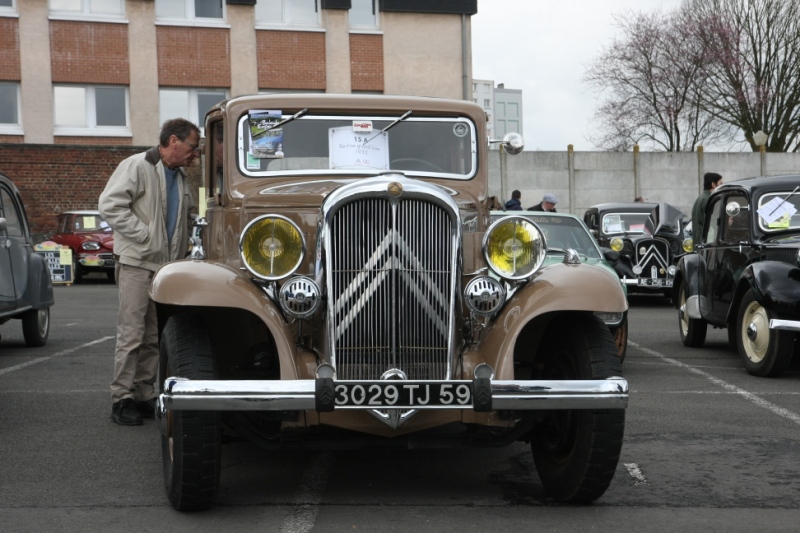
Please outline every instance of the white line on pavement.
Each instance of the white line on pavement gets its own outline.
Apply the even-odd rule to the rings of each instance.
[[[666,356],[654,350],[644,347],[637,343],[629,340],[628,344],[646,353],[657,357],[673,365],[677,366],[697,375],[704,377],[713,383],[723,388],[727,391],[741,396],[751,402],[793,422],[800,425],[800,415],[770,402],[750,392],[735,386],[704,371],[679,361]]]
[[[0,369],[0,375],[12,372],[32,365],[46,361],[53,358],[58,357],[72,353],[86,347],[116,338],[113,336],[106,336],[72,348],[55,353],[49,356],[34,359],[8,368]]]
[[[635,485],[649,484],[648,483],[639,466],[635,463],[624,463],[624,465],[628,471],[630,475],[635,481]]]
[[[305,471],[296,500],[296,504],[280,529],[280,533],[308,533],[313,529],[323,494],[326,489],[332,456],[330,453],[320,453],[311,463]]]

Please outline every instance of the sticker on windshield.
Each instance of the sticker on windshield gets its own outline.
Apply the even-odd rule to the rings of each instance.
[[[275,126],[282,121],[282,112],[278,110],[251,110],[249,113],[250,134],[251,138],[249,154],[256,158],[281,158],[284,156],[283,147],[283,129]]]
[[[370,135],[354,133],[351,127],[329,128],[329,169],[353,169],[366,168],[384,170],[389,168],[388,132],[378,132]]]
[[[372,121],[366,120],[359,121],[353,121],[353,133],[371,133],[373,130],[373,126]]]
[[[468,126],[463,123],[459,122],[453,125],[453,132],[456,136],[460,138],[465,136],[468,134],[469,130]]]

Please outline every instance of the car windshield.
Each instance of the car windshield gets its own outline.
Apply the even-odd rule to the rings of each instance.
[[[583,256],[595,259],[601,258],[601,254],[594,239],[580,220],[571,217],[551,216],[521,215],[535,222],[545,236],[548,250],[556,249],[560,250],[573,249]],[[493,215],[493,221],[508,215],[507,214]]]
[[[99,214],[80,214],[75,216],[73,227],[73,231],[76,233],[111,233],[113,231],[106,221],[101,218]]]
[[[772,232],[800,229],[800,191],[791,194],[791,191],[786,191],[766,194],[761,196],[758,203],[759,226],[763,231]]]
[[[645,225],[649,215],[648,213],[608,213],[603,216],[602,223],[602,231],[604,234],[627,233],[645,233]]]
[[[377,172],[393,170],[408,174],[456,179],[469,179],[475,174],[477,145],[474,123],[463,117],[416,117],[409,113],[400,113],[396,116],[328,116],[307,114],[275,127],[281,121],[291,117],[278,111],[252,111],[239,121],[238,163],[243,174],[250,177],[321,174],[373,175]]]

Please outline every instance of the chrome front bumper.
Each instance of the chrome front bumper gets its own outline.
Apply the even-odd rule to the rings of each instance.
[[[172,377],[164,381],[162,394],[158,397],[157,414],[163,417],[170,410],[231,411],[267,411],[316,410],[320,400],[317,392],[320,380],[263,381],[259,380],[226,381],[194,380]],[[602,380],[588,380],[486,381],[482,386],[491,392],[491,410],[555,410],[578,409],[626,409],[628,402],[628,383],[624,378],[616,377]],[[414,409],[473,409],[472,406],[418,406]],[[333,404],[332,409],[375,409],[372,405],[337,407]],[[453,381],[454,385],[473,381]]]
[[[794,320],[775,319],[771,319],[769,323],[769,328],[772,329],[785,330],[799,332],[800,330],[800,321]]]

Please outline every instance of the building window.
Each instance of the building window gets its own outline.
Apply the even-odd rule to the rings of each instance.
[[[205,113],[217,103],[227,98],[226,90],[218,89],[165,89],[161,88],[159,93],[160,119],[161,124],[170,119],[177,118],[184,118],[194,123],[204,132]]]
[[[156,0],[156,17],[160,19],[224,19],[224,4],[223,0]]]
[[[6,14],[7,15],[16,13],[15,6],[15,0],[0,0],[0,15]]]
[[[491,103],[490,99],[484,99],[484,108],[489,108],[491,107]]]
[[[123,0],[50,0],[49,5],[51,14],[56,15],[81,15],[104,16],[120,16],[125,14]]]
[[[117,86],[89,86],[59,85],[54,87],[54,134],[60,135],[130,136],[129,124],[128,95],[128,88]]]
[[[352,29],[374,29],[378,27],[376,0],[351,0],[351,8],[349,11],[349,24]]]
[[[319,0],[259,0],[256,5],[255,9],[256,23],[264,25],[297,26],[320,26],[320,19]]]
[[[19,83],[0,83],[0,133],[21,133],[20,123],[19,94]]]

